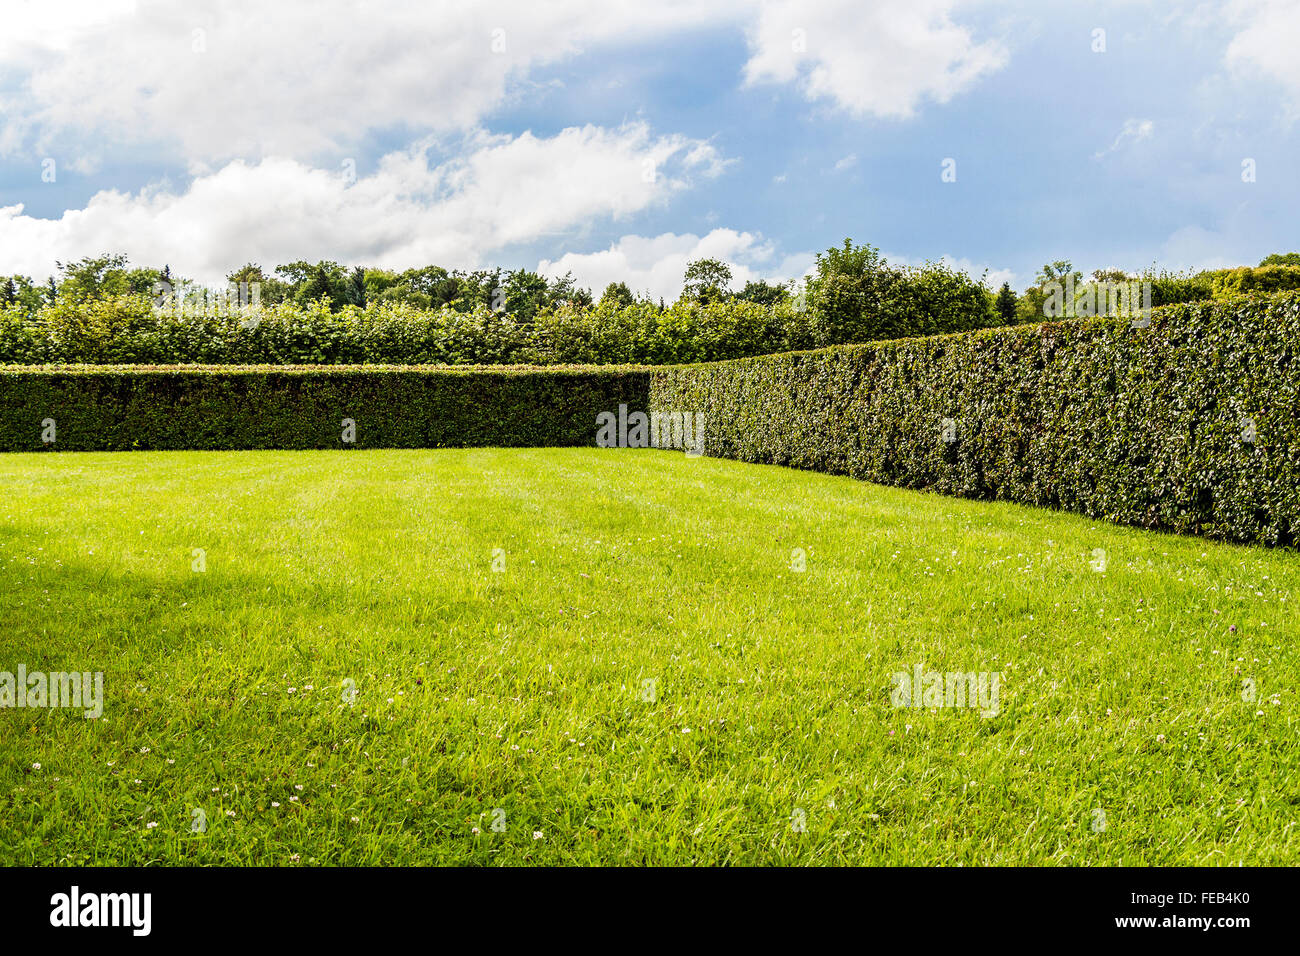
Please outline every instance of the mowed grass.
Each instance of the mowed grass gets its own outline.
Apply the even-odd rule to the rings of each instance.
[[[0,455],[0,669],[104,671],[106,708],[98,721],[69,710],[0,709],[0,862],[11,864],[1294,864],[1300,857],[1300,755],[1297,712],[1300,557],[1136,531],[1026,507],[961,501],[803,472],[653,451],[568,449]],[[1000,673],[999,712],[891,706],[892,674],[923,670]],[[795,548],[805,551],[806,571],[791,570]]]

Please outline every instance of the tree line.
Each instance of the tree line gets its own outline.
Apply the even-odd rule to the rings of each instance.
[[[930,287],[929,299],[958,300],[990,319],[976,324],[1013,324],[1042,321],[1050,284],[1069,281],[1083,287],[1088,281],[1067,259],[1045,264],[1028,287],[1018,294],[1005,281],[996,293],[986,290],[982,282],[933,262],[919,267],[896,266],[886,261],[875,247],[846,239],[841,247],[834,247],[817,256],[815,269],[803,283],[752,280],[733,290],[734,271],[726,262],[713,258],[694,259],[685,269],[679,303],[745,302],[770,307],[797,299],[824,313],[829,321],[860,325],[865,314],[883,316],[902,299],[915,299],[917,290]],[[664,310],[668,305],[646,292],[636,293],[624,282],[611,282],[597,299],[570,274],[550,278],[526,269],[459,270],[432,265],[400,271],[302,260],[276,266],[268,272],[252,261],[226,275],[229,286],[257,288],[260,305],[325,303],[332,312],[390,304],[435,311],[446,308],[466,314],[480,308],[505,313],[526,324],[541,312],[559,309],[620,309],[643,303]],[[32,315],[57,302],[82,302],[126,296],[158,297],[160,289],[173,296],[204,292],[201,284],[173,274],[170,268],[133,267],[124,253],[109,253],[56,265],[57,273],[40,283],[25,275],[0,275],[0,307]],[[1093,272],[1091,282],[1149,281],[1153,287],[1153,305],[1211,298],[1227,270],[1177,273],[1150,269],[1138,274],[1103,268]],[[1292,288],[1293,276],[1300,282],[1300,253],[1281,253],[1268,256],[1259,264],[1285,279],[1246,283],[1245,292],[1258,285]],[[906,334],[913,331],[885,318],[876,325]]]
[[[459,270],[433,265],[398,271],[363,266],[347,267],[329,259],[313,263],[301,260],[266,269],[252,261],[226,275],[228,286],[256,288],[260,305],[291,303],[303,306],[324,300],[332,311],[381,303],[402,304],[423,310],[447,308],[466,313],[480,306],[527,321],[542,310],[563,307],[587,308],[598,302],[616,307],[654,301],[648,292],[634,293],[625,282],[611,282],[597,300],[569,274],[553,279],[526,269]],[[56,265],[57,274],[40,283],[25,275],[0,276],[0,306],[32,312],[58,301],[80,302],[129,295],[157,297],[162,289],[172,296],[205,291],[200,283],[173,274],[170,268],[133,267],[124,253],[109,253]],[[741,291],[731,291],[732,268],[718,259],[700,259],[687,265],[682,298],[703,303],[733,300],[769,305],[790,298],[792,285],[749,280]]]

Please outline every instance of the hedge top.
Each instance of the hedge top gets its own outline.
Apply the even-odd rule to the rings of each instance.
[[[1016,338],[1036,339],[1048,336],[1079,334],[1095,331],[1121,329],[1131,325],[1132,318],[1105,315],[1059,319],[1027,324],[989,327],[969,330],[838,345],[706,362],[636,367],[640,369],[660,372],[730,365],[762,364],[775,359],[875,352],[892,348],[904,348],[947,340],[965,342],[1004,340]],[[1275,293],[1261,292],[1243,293],[1219,299],[1177,303],[1154,307],[1151,311],[1151,326],[1158,326],[1160,318],[1185,309],[1212,311],[1230,310],[1245,305],[1267,303],[1273,307],[1300,309],[1300,290]]]
[[[350,376],[383,373],[446,375],[464,375],[486,374],[513,376],[524,375],[540,375],[645,373],[653,370],[656,366],[628,365],[446,365],[424,364],[404,365],[382,364],[338,365],[206,365],[189,364],[151,365],[128,364],[102,365],[82,364],[48,364],[36,365],[0,364],[0,375],[20,375],[47,376],[51,374],[100,376],[109,375],[139,375],[163,373],[173,374],[224,375],[270,374]]]

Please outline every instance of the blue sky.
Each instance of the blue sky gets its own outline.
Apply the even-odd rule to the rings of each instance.
[[[1300,113],[1300,68],[1291,48],[1300,32],[1300,2],[1269,0],[1080,3],[937,0],[663,2],[433,2],[410,11],[386,5],[363,12],[343,1],[165,3],[19,2],[12,29],[0,44],[0,270],[44,277],[57,261],[113,250],[211,283],[250,259],[268,266],[302,257],[401,268],[435,262],[449,267],[518,266],[574,274],[597,291],[613,279],[672,298],[687,260],[707,254],[731,261],[739,279],[799,277],[817,252],[850,236],[910,263],[940,257],[1022,288],[1043,262],[1068,257],[1080,268],[1190,268],[1255,262],[1270,252],[1298,250],[1297,117]],[[956,181],[940,178],[947,158],[955,161]],[[1245,161],[1254,161],[1254,182],[1242,181]]]

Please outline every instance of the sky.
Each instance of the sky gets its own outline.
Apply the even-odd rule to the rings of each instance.
[[[267,267],[302,259],[381,267],[524,268],[574,277],[598,294],[612,280],[671,300],[689,260],[710,256],[730,262],[737,282],[801,278],[821,251],[850,237],[903,264],[942,259],[992,283],[1026,287],[1043,263],[1068,258],[1077,268],[1190,269],[1256,263],[1268,253],[1299,250],[1300,0],[1121,0],[1093,3],[1058,0],[503,0],[370,3],[338,0],[6,0],[0,43],[0,274],[51,275],[57,262],[110,252],[213,285],[247,261]]]

